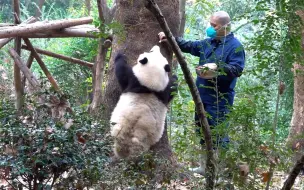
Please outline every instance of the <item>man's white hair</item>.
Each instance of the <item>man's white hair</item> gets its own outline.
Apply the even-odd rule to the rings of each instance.
[[[230,21],[230,17],[228,13],[224,11],[218,11],[214,13],[213,13],[212,17],[216,17],[219,21],[222,26],[225,25],[229,24],[228,26],[230,26]]]

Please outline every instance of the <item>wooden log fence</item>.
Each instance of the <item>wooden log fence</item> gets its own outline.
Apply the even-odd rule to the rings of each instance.
[[[92,23],[93,19],[92,17],[83,17],[85,18],[72,19],[68,19],[52,21],[45,22],[47,21],[35,23],[24,25],[26,26],[21,26],[19,25],[6,28],[0,30],[0,38],[6,38],[18,36],[22,36],[24,34],[42,32],[48,30],[61,29],[70,27],[78,25],[87,24]]]
[[[49,51],[40,49],[36,47],[33,48],[35,49],[37,53],[45,55],[56,58],[73,63],[78,64],[84,66],[88,66],[86,67],[92,68],[94,64],[89,62],[78,59],[71,57],[66,56],[59,54],[54,53]],[[22,49],[24,49],[30,51],[31,51],[29,47],[25,45],[22,45]]]
[[[0,49],[8,43],[13,39],[13,37],[9,37],[11,38],[0,39]],[[31,17],[24,22],[19,25],[21,25],[33,23],[37,21],[38,20],[34,17]]]
[[[35,77],[31,72],[28,67],[24,64],[20,57],[17,53],[13,48],[10,48],[9,51],[10,56],[12,57],[16,64],[23,73],[26,78],[29,82],[36,90],[40,90],[39,82],[38,81]]]
[[[61,91],[56,81],[48,70],[46,66],[39,55],[38,54],[31,43],[28,38],[23,38],[24,41],[27,46],[31,51],[31,52],[33,55],[33,56],[36,60],[44,73],[45,74],[52,85],[57,92],[61,92]]]

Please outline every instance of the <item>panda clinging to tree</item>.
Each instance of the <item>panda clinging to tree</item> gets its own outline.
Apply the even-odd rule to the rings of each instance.
[[[173,93],[176,89],[176,76],[170,77],[169,73],[171,70],[167,60],[161,53],[159,46],[154,46],[150,51],[139,55],[136,66],[131,67],[127,64],[126,57],[119,52],[115,59],[115,73],[122,90],[122,93],[110,119],[111,125],[111,134],[114,138],[114,152],[116,157],[121,158],[128,158],[139,155],[141,153],[149,150],[151,146],[158,142],[162,136],[164,129],[167,107],[173,97]]]

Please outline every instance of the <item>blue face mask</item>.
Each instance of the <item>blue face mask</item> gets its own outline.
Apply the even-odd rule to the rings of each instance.
[[[215,38],[217,35],[217,30],[215,30],[215,28],[211,26],[206,29],[206,33],[208,37]],[[227,25],[231,23],[229,21],[229,23],[223,26],[219,29],[219,30],[223,28],[224,27],[226,30]]]
[[[207,36],[213,38],[217,36],[217,32],[214,27],[211,26],[207,28],[206,31]]]

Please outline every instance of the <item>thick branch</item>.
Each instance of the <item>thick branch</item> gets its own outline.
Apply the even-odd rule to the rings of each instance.
[[[85,18],[74,19],[58,20],[56,21],[42,22],[30,24],[23,26],[12,26],[12,27],[1,30],[0,31],[0,38],[5,38],[17,36],[23,35],[21,34],[42,32],[46,30],[59,29],[65,28],[78,25],[87,24],[91,23],[94,20],[90,17],[83,17]]]
[[[51,74],[48,70],[46,66],[34,48],[31,43],[27,38],[25,38],[23,39],[25,43],[31,51],[33,55],[33,56],[36,60],[40,66],[44,73],[45,74],[52,85],[57,92],[60,92],[60,89],[57,83]]]
[[[188,85],[197,109],[197,113],[200,119],[200,122],[203,127],[203,131],[205,139],[207,151],[207,165],[206,169],[207,181],[207,189],[213,189],[214,185],[215,174],[215,160],[213,154],[213,147],[211,137],[210,127],[207,120],[202,102],[200,98],[198,90],[195,84],[190,71],[185,60],[182,55],[182,53],[175,40],[171,32],[165,19],[158,6],[154,0],[146,0],[146,8],[149,9],[153,13],[167,37],[168,41],[171,46],[173,51],[175,54],[184,74],[185,79]]]
[[[290,174],[285,182],[283,187],[282,190],[290,190],[292,187],[294,183],[297,176],[299,175],[300,171],[304,169],[304,155],[302,155],[302,157],[297,161]]]
[[[97,4],[99,16],[99,19],[103,22],[101,23],[105,23],[105,15],[107,10],[108,12],[108,6],[107,8],[106,0],[97,0]]]
[[[36,89],[40,89],[39,84],[39,83],[35,77],[28,68],[22,61],[20,57],[17,53],[13,48],[10,48],[9,51],[10,56],[14,59],[15,63],[20,69],[23,73],[24,75],[32,86]]]
[[[5,45],[10,42],[13,38],[8,38],[4,39],[0,39],[0,49]],[[24,22],[19,25],[33,23],[37,21],[38,20],[34,17],[31,17]]]
[[[35,52],[52,57],[67,61],[73,63],[92,68],[94,64],[89,62],[74,58],[58,54],[45,50],[40,49],[36,47],[33,48],[37,51]],[[24,49],[30,51],[32,50],[27,46],[25,45],[22,45],[22,49]]]

